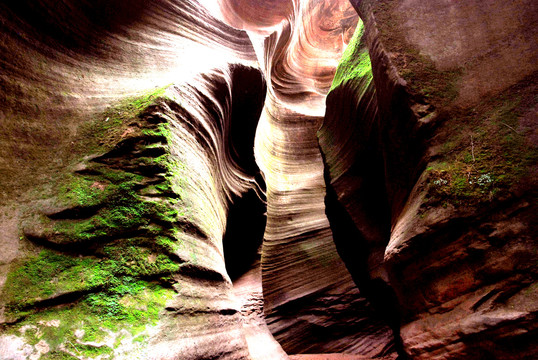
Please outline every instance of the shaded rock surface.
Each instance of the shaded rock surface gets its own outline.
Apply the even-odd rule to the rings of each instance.
[[[366,25],[361,41],[355,42],[354,57],[340,65],[356,70],[355,75],[370,61],[360,59],[366,46],[370,56],[372,73],[355,77],[352,71],[334,87],[328,97],[327,115],[319,133],[320,143],[327,165],[328,183],[334,191],[333,199],[328,198],[327,209],[342,207],[349,218],[348,228],[357,232],[355,239],[336,241],[343,258],[363,293],[375,304],[376,282],[394,294],[392,319],[401,318],[401,349],[413,358],[433,359],[486,358],[526,358],[536,351],[532,339],[537,331],[531,324],[535,316],[536,252],[535,216],[536,182],[536,144],[533,131],[526,125],[536,120],[536,61],[535,30],[526,20],[536,18],[535,5],[524,1],[516,4],[472,2],[468,3],[393,1],[352,1]],[[350,100],[361,105],[351,109],[340,104]],[[372,192],[386,195],[382,198],[368,198]],[[331,147],[333,139],[339,139],[343,146]],[[330,219],[332,223],[343,224],[342,218]],[[379,213],[374,222],[367,216]],[[376,112],[367,110],[377,102]],[[391,327],[400,328],[397,321]],[[530,14],[524,18],[517,14]]]

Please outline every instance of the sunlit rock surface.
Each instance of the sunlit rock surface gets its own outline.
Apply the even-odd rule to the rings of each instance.
[[[382,320],[373,318],[373,310],[357,290],[352,278],[336,251],[330,226],[325,211],[325,190],[324,167],[316,135],[325,111],[325,96],[331,86],[336,66],[346,45],[355,30],[358,19],[351,5],[345,1],[268,2],[266,6],[282,6],[256,26],[259,10],[253,11],[247,2],[228,1],[221,5],[224,16],[230,23],[247,30],[253,42],[268,83],[268,94],[256,136],[256,156],[267,185],[267,223],[262,250],[261,260],[265,311],[269,328],[288,353],[328,353],[341,352],[374,356],[392,353],[392,333]]]

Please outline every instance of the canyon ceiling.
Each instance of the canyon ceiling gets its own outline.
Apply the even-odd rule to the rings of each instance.
[[[538,4],[532,0],[499,1],[405,0],[3,0],[0,11],[0,359],[182,359],[314,359],[530,359],[538,352],[537,215],[538,143]]]

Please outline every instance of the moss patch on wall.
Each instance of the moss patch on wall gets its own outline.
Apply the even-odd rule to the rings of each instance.
[[[136,96],[128,97],[110,106],[101,114],[87,123],[83,124],[79,130],[81,140],[74,149],[75,153],[84,156],[100,150],[107,149],[115,145],[125,131],[129,131],[130,127],[149,106],[165,98],[166,98],[166,90],[171,84],[165,86],[148,90]]]
[[[359,79],[366,76],[371,79],[372,75],[372,69],[368,49],[362,40],[364,32],[364,26],[363,21],[359,20],[357,27],[351,40],[347,46],[343,54],[336,71],[330,91],[331,90],[352,79]]]
[[[537,162],[536,141],[529,140],[534,134],[532,127],[521,124],[527,113],[531,112],[536,103],[536,75],[531,76],[492,98],[485,98],[473,106],[455,103],[459,93],[459,83],[466,69],[466,64],[442,71],[437,68],[432,60],[425,56],[406,40],[404,19],[398,14],[397,8],[401,2],[397,0],[380,0],[371,5],[379,32],[380,40],[399,74],[407,83],[407,90],[417,104],[425,111],[436,115],[432,138],[430,142],[432,153],[426,170],[425,201],[422,205],[422,211],[438,206],[471,207],[489,206],[497,202],[509,199],[522,193],[528,193]]]
[[[181,241],[182,224],[188,224],[177,181],[171,181],[178,166],[177,160],[171,158],[167,146],[171,136],[165,119],[153,115],[151,109],[164,100],[164,89],[159,89],[108,109],[102,117],[81,129],[78,161],[69,166],[69,172],[57,174],[53,184],[44,194],[43,205],[30,209],[24,222],[22,240],[29,244],[27,256],[12,264],[0,300],[3,305],[7,322],[2,325],[6,333],[24,337],[27,343],[36,347],[45,344],[50,348],[40,359],[95,358],[113,358],[116,351],[127,342],[132,348],[150,338],[146,330],[156,324],[167,303],[176,293],[171,284],[172,275],[179,271],[184,262],[176,253]]]
[[[466,206],[487,205],[499,200],[506,200],[520,193],[528,191],[538,162],[538,145],[531,140],[535,128],[524,124],[525,117],[533,112],[535,100],[538,93],[533,79],[527,79],[494,98],[485,100],[474,108],[459,113],[457,117],[446,122],[441,128],[435,142],[436,154],[426,170],[427,174],[427,196],[423,207],[443,205]]]
[[[157,324],[159,316],[166,304],[176,294],[173,290],[163,287],[157,283],[138,280],[131,277],[116,278],[109,288],[104,291],[86,295],[76,302],[54,307],[29,316],[9,329],[8,333],[23,337],[28,344],[33,345],[43,342],[47,344],[50,350],[41,359],[93,358],[99,356],[104,359],[114,359],[114,349],[118,348],[122,342],[125,347],[136,348],[138,343],[142,342],[149,337],[148,329]]]

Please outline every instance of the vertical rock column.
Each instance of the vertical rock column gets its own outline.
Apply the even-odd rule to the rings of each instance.
[[[536,3],[528,0],[514,2],[492,1],[455,2],[402,0],[384,1],[352,0],[365,24],[365,42],[370,55],[378,105],[379,129],[373,140],[379,142],[383,159],[384,181],[390,213],[390,237],[382,260],[386,276],[398,298],[402,316],[401,338],[405,351],[416,359],[526,359],[536,352],[537,273],[536,220],[536,131],[536,93],[537,49],[535,45],[537,13]],[[376,274],[375,264],[369,264],[369,272]]]
[[[269,328],[288,353],[345,352],[375,356],[390,353],[390,340],[380,338],[370,327],[370,312],[365,299],[360,296],[350,275],[337,252],[325,210],[325,190],[324,165],[316,135],[325,111],[325,95],[330,87],[336,66],[344,48],[356,26],[357,16],[347,1],[273,1],[264,3],[273,9],[261,18],[258,10],[251,7],[247,1],[221,1],[223,16],[230,24],[248,31],[267,79],[268,94],[256,136],[256,158],[267,184],[267,223],[261,259],[264,301]]]

